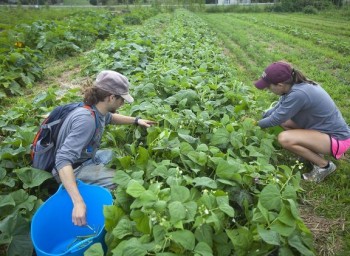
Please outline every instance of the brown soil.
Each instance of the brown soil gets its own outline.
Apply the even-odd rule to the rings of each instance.
[[[84,78],[74,79],[70,78],[72,77],[80,72],[80,68],[75,68],[71,70],[68,70],[63,73],[58,77],[55,80],[60,86],[63,90],[64,89],[81,88],[83,85],[88,83],[90,79],[88,78]]]
[[[314,243],[316,251],[318,256],[334,256],[341,251],[343,246],[342,241],[341,234],[339,234],[345,230],[345,218],[331,219],[326,218],[321,216],[317,216],[314,210],[314,206],[316,202],[309,203],[299,206],[300,215],[303,220],[305,224],[311,231],[314,237]]]

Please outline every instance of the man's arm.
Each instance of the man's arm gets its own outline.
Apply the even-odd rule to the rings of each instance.
[[[76,183],[76,179],[72,165],[74,163],[78,160],[82,152],[91,140],[95,132],[95,121],[88,110],[84,109],[77,109],[78,114],[70,116],[63,124],[61,128],[58,140],[60,146],[57,151],[55,164],[58,171],[61,182],[67,191],[71,199],[73,204],[72,217],[72,221],[74,224],[79,226],[86,225],[86,205],[79,191]]]
[[[59,170],[59,175],[62,183],[64,187],[67,191],[72,201],[73,205],[72,217],[72,221],[74,225],[83,226],[87,224],[86,221],[86,206],[84,201],[78,189],[73,169],[71,165],[68,165]]]
[[[142,119],[135,117],[128,116],[117,114],[112,114],[111,120],[111,124],[136,124],[145,127],[149,127],[152,125],[157,123],[158,122]]]

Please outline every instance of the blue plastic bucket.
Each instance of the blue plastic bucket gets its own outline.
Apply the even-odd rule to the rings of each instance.
[[[72,222],[72,213],[73,205],[70,197],[62,185],[59,187],[58,191],[47,200],[37,211],[33,217],[31,225],[31,237],[37,256],[56,256],[60,255],[79,256],[83,256],[84,252],[93,244],[98,242],[102,244],[105,250],[106,246],[104,240],[105,233],[104,224],[103,205],[111,205],[113,201],[111,193],[106,189],[102,187],[94,185],[88,185],[78,180],[78,188],[84,200],[87,207],[87,226],[75,226]]]

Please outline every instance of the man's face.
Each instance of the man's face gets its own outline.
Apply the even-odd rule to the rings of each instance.
[[[125,102],[123,97],[116,95],[111,95],[110,98],[109,112],[114,113],[118,110],[116,109],[118,109],[123,106]]]

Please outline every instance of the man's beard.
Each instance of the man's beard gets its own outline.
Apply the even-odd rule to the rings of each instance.
[[[109,112],[113,114],[118,113],[117,109],[119,108],[111,108],[110,107]]]

